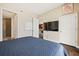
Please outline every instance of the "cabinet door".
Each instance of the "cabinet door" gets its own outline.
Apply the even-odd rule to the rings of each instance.
[[[74,46],[76,46],[76,22],[77,18],[76,20],[76,14],[69,14],[71,15],[66,15],[59,18],[59,25],[60,37],[59,35],[60,39],[60,42],[66,44]]]

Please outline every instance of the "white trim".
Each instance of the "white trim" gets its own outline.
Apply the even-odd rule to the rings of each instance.
[[[53,42],[60,43],[59,41],[55,41],[55,38],[54,40],[50,39],[43,39],[46,40]]]
[[[2,38],[3,32],[3,28],[2,23],[3,25],[2,17],[3,19],[2,12],[2,8],[0,8],[1,9],[0,13],[1,11],[1,21],[0,25],[1,27],[1,31],[0,36],[1,34],[0,41],[3,41],[3,36]]]
[[[15,20],[13,16],[11,19],[11,38],[15,37],[14,36],[14,35],[13,31],[14,32],[13,28],[14,30],[13,25],[13,20]]]
[[[76,29],[75,27],[76,31],[76,48],[77,46],[77,42],[78,36],[77,38],[78,34],[78,13],[76,13]]]

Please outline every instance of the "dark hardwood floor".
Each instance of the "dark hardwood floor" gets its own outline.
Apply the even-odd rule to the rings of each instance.
[[[62,44],[67,50],[69,56],[79,56],[79,49],[75,47],[63,44]]]

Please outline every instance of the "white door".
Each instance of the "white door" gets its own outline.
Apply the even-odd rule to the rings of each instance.
[[[35,18],[33,18],[32,29],[32,35],[35,37],[39,37],[39,19]]]
[[[76,22],[77,18],[76,20],[76,14],[69,14],[71,15],[66,15],[59,18],[59,24],[60,38],[60,43],[62,43],[74,46],[76,45]]]

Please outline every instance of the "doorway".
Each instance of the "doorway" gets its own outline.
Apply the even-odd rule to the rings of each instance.
[[[3,18],[3,39],[7,40],[5,39],[11,39],[11,18]]]
[[[3,26],[2,24],[3,32],[2,30],[3,34],[2,36],[4,41],[7,40],[11,40],[15,39],[16,33],[15,35],[16,29],[16,17],[15,19],[16,14],[12,12],[5,10],[1,11],[3,12],[3,20],[2,18]]]

